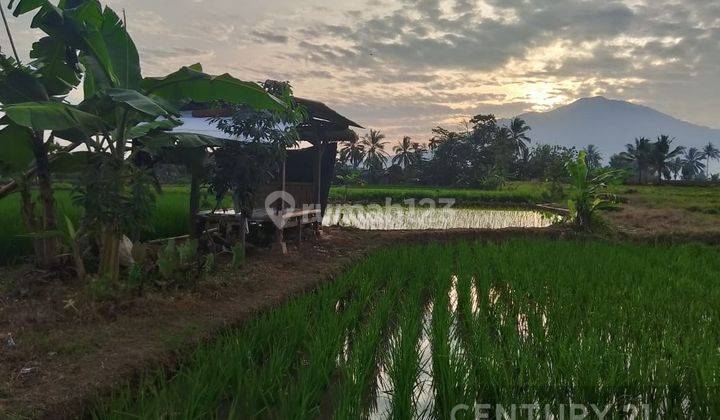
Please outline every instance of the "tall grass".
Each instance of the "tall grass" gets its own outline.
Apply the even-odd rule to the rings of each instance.
[[[456,404],[486,403],[499,411],[514,404],[532,404],[557,415],[571,403],[610,404],[612,416],[619,416],[625,404],[648,404],[653,415],[705,418],[720,416],[720,250],[695,244],[669,247],[575,241],[515,240],[500,244],[467,243],[445,246],[402,246],[380,252],[357,265],[334,282],[256,318],[214,342],[202,346],[171,375],[160,372],[145,378],[139,386],[121,388],[113,397],[100,402],[93,413],[96,418],[187,418],[230,417],[353,418],[374,415],[405,419],[421,417],[447,418]]]

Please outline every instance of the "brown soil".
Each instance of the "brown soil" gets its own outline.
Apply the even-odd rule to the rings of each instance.
[[[25,268],[0,271],[1,277],[19,279],[11,293],[0,291],[0,417],[19,417],[66,418],[80,415],[95,396],[101,395],[149,370],[171,366],[197,343],[211,338],[221,331],[240,324],[250,316],[279,304],[288,298],[332,279],[343,271],[346,266],[381,247],[404,242],[448,241],[462,239],[500,240],[509,236],[564,236],[565,232],[553,229],[511,229],[496,231],[363,232],[328,228],[321,239],[304,242],[300,248],[292,244],[289,256],[281,256],[277,250],[256,250],[242,270],[225,270],[215,278],[204,281],[197,290],[154,292],[141,297],[129,297],[99,302],[88,297],[84,287],[76,282],[59,280]],[[10,334],[15,345],[8,344]]]

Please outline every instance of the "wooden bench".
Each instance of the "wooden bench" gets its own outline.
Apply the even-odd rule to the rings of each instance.
[[[207,233],[212,231],[227,239],[231,239],[232,232],[238,229],[248,229],[245,225],[247,221],[262,222],[264,223],[280,221],[276,225],[276,241],[282,250],[283,254],[287,254],[287,245],[284,239],[284,229],[296,228],[298,244],[302,239],[302,231],[305,226],[310,225],[319,226],[321,211],[317,209],[288,210],[278,211],[280,218],[271,218],[264,209],[258,209],[254,210],[245,223],[241,226],[239,214],[235,213],[232,209],[222,209],[214,212],[206,211],[198,213],[198,229],[200,234]]]
[[[319,209],[307,209],[303,210],[290,210],[282,211],[280,216],[281,226],[276,226],[276,239],[281,248],[283,254],[287,254],[287,246],[284,240],[284,229],[295,227],[297,228],[297,241],[299,244],[302,240],[302,230],[305,225],[313,225],[318,226],[320,222],[320,215],[321,213]]]

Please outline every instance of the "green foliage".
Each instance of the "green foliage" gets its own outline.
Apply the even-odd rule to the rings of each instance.
[[[81,75],[77,63],[77,57],[72,49],[59,39],[50,36],[46,36],[34,43],[30,52],[30,58],[34,60],[31,65],[37,69],[40,77],[40,82],[46,89],[48,95],[52,96],[68,94],[72,88],[79,84]]]
[[[286,149],[296,146],[300,139],[296,127],[308,118],[304,107],[296,105],[292,99],[292,89],[289,83],[267,80],[261,88],[268,93],[281,98],[286,107],[279,109],[258,109],[250,104],[229,105],[233,115],[229,118],[216,118],[211,120],[217,124],[218,129],[231,136],[249,139],[249,145],[238,142],[226,142],[211,155],[213,165],[203,171],[218,203],[228,194],[232,195],[236,211],[250,212],[254,203],[254,195],[260,186],[269,183],[276,178],[280,168],[280,163],[285,159]]]
[[[152,178],[148,172],[133,166],[124,164],[108,155],[94,154],[91,158],[91,165],[86,167],[73,192],[73,199],[75,204],[84,209],[83,224],[91,234],[99,234],[102,227],[107,224],[118,223],[122,232],[128,232],[128,236],[132,239],[138,239],[141,232],[149,228],[154,211],[156,190]]]
[[[184,265],[192,264],[196,260],[197,256],[198,243],[196,239],[191,239],[184,242],[179,246],[177,248],[178,252],[179,262]]]
[[[165,282],[179,286],[183,286],[194,282],[197,278],[200,271],[198,256],[198,242],[195,240],[186,240],[178,246],[174,239],[170,239],[164,247],[159,250],[157,257],[157,269],[160,276]]]
[[[32,132],[25,128],[14,124],[11,124],[0,130],[0,150],[2,150],[2,155],[0,155],[0,162],[6,167],[8,172],[13,174],[18,173],[26,169],[34,159],[34,153],[32,148],[33,136]]]
[[[254,204],[255,194],[259,187],[268,183],[275,178],[279,170],[278,149],[272,145],[256,142],[245,143],[239,142],[229,142],[213,152],[214,165],[208,169],[208,178],[209,190],[215,197],[216,203],[221,203],[230,192],[236,210],[247,212],[251,211]]]
[[[606,171],[599,174],[592,174],[587,164],[585,151],[581,151],[575,161],[568,161],[566,166],[570,177],[572,191],[568,203],[568,207],[571,216],[570,221],[577,230],[591,230],[596,222],[596,211],[614,207],[615,198],[607,193],[608,183],[617,179],[617,173],[613,171]]]

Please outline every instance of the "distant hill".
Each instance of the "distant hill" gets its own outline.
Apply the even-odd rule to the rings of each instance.
[[[711,140],[720,148],[720,130],[689,123],[647,107],[620,100],[612,100],[602,97],[593,97],[578,100],[568,105],[546,112],[533,112],[520,115],[531,128],[530,137],[535,142],[582,147],[592,144],[596,145],[603,153],[606,162],[611,154],[624,150],[624,146],[635,138],[643,136],[654,139],[662,133],[677,138],[677,145],[700,147]]]

